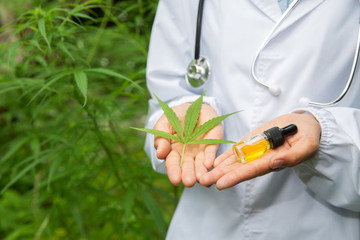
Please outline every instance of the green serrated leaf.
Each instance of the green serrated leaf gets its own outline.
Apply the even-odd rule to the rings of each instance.
[[[78,12],[71,15],[74,15],[72,16],[88,19],[93,21],[97,20],[92,17],[88,15]]]
[[[74,57],[72,55],[68,50],[66,47],[62,42],[58,42],[57,45],[60,49],[74,61],[75,61]]]
[[[194,131],[196,125],[200,114],[204,93],[196,100],[196,101],[192,103],[187,111],[185,118],[184,127],[184,132],[183,132],[180,120],[175,113],[167,104],[163,102],[155,95],[165,114],[169,122],[178,134],[180,139],[167,132],[152,129],[132,128],[133,129],[146,132],[152,134],[167,138],[172,139],[183,144],[181,155],[180,164],[180,168],[182,167],[183,159],[185,153],[186,145],[189,144],[213,144],[232,143],[236,143],[228,140],[218,139],[195,139],[208,131],[213,128],[226,118],[238,112],[236,112],[221,116],[211,119],[200,126]]]
[[[131,82],[135,87],[142,91],[143,91],[143,88],[138,84],[132,80],[125,76],[114,71],[108,69],[102,68],[92,68],[88,69],[84,69],[84,72],[89,72],[102,74],[115,77],[118,78]]]
[[[39,42],[33,39],[28,41],[30,42],[29,43],[36,47],[38,49],[43,53],[44,53],[44,51],[40,46]]]
[[[82,29],[83,30],[85,30],[85,28],[81,25],[72,20],[71,19],[60,16],[56,16],[53,18],[56,18],[65,21],[63,22],[68,22]]]
[[[85,72],[80,70],[76,70],[75,72],[74,70],[74,78],[77,85],[80,91],[84,98],[84,102],[83,106],[85,106],[87,101],[87,87],[88,83],[87,76]]]
[[[169,122],[172,126],[176,132],[179,136],[182,141],[185,142],[185,140],[181,123],[179,119],[173,110],[167,104],[162,101],[155,95],[164,112],[164,113],[167,118]]]
[[[217,144],[232,143],[236,143],[233,141],[226,140],[220,139],[199,139],[186,143],[189,144]]]
[[[228,114],[213,118],[203,124],[196,129],[188,141],[190,142],[192,141],[203,134],[207,132],[214,127],[220,123],[226,118],[238,112],[235,112],[233,113]]]
[[[185,138],[187,141],[190,137],[198,121],[203,100],[203,95],[204,97],[205,91],[198,99],[191,104],[186,113],[184,127],[184,132]]]
[[[48,66],[47,63],[47,61],[42,57],[38,55],[34,56],[34,59],[39,63],[45,68]]]
[[[44,18],[41,18],[38,23],[38,25],[39,31],[42,36],[47,44],[49,48],[50,50],[51,48],[50,43],[47,37],[46,31],[45,20]]]
[[[174,140],[178,142],[183,143],[183,141],[175,136],[167,132],[153,129],[149,129],[139,128],[131,127],[132,129],[145,132],[162,137]]]
[[[16,63],[17,51],[19,49],[20,45],[20,43],[18,42],[11,44],[8,50],[8,65],[11,67],[15,67]]]
[[[52,77],[36,94],[32,97],[28,104],[29,105],[43,90],[51,85],[60,79],[66,76],[66,75],[70,75],[68,74],[70,73],[64,72],[57,74]]]

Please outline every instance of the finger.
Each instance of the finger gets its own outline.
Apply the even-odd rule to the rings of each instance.
[[[170,152],[171,150],[171,144],[169,140],[164,138],[155,138],[155,148],[157,151],[157,157],[160,159],[165,159]]]
[[[203,162],[204,165],[208,170],[212,168],[215,160],[215,159],[217,151],[219,147],[219,145],[217,144],[215,145],[210,145],[206,146],[204,156],[205,154],[204,158],[205,158]]]
[[[167,174],[170,181],[173,185],[179,185],[181,182],[181,176],[180,161],[180,157],[179,153],[175,151],[171,151],[166,158],[165,165],[167,170]]]
[[[225,174],[221,177],[219,179],[216,183],[216,187],[220,190],[231,187],[241,182],[260,176],[265,174],[271,172],[271,169],[269,167],[269,158],[264,157],[248,163],[235,163],[232,165],[232,169],[230,170]]]
[[[213,165],[219,146],[219,144],[210,144],[212,145],[207,145],[205,149],[205,159],[204,164],[207,169],[209,169],[214,166]],[[221,125],[218,125],[212,129],[205,135],[205,139],[223,139],[223,129]]]
[[[232,148],[227,149],[224,153],[223,153],[215,159],[214,164],[214,166],[215,168],[225,160],[232,156],[235,156],[233,152]]]
[[[193,157],[189,156],[184,156],[183,163],[181,169],[181,176],[183,184],[187,187],[191,187],[196,183],[195,166],[195,161]]]
[[[170,153],[171,149],[171,143],[169,139],[157,136],[155,136],[154,142],[154,146],[157,151],[157,157],[160,159],[165,159],[168,154]],[[158,130],[170,133],[171,134],[173,134],[173,130],[170,126],[169,122],[168,121],[165,116],[164,118],[163,115],[157,122],[154,127],[155,130]]]
[[[205,152],[201,152],[196,156],[195,161],[195,171],[196,179],[199,183],[201,176],[202,176],[208,172],[208,170],[204,165]]]
[[[271,159],[269,163],[271,165],[269,165],[271,169],[276,169],[286,167],[291,167],[296,165],[308,159],[314,155],[318,149],[319,145],[318,141],[305,140],[305,138],[303,138],[295,144],[285,151],[283,151],[279,154],[275,154]]]
[[[223,160],[223,164],[219,165],[209,172],[203,175],[200,179],[200,184],[204,186],[207,186],[216,183],[219,179],[232,170],[234,166],[233,165],[238,163],[236,160],[235,156],[231,156],[228,158]]]

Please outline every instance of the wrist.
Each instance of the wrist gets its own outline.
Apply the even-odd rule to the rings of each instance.
[[[315,115],[310,112],[305,110],[297,110],[292,113],[299,114],[305,114],[310,116],[317,121],[318,124],[319,122]]]

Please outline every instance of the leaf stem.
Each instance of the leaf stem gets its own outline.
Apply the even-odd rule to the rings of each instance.
[[[183,159],[186,145],[186,143],[184,143],[182,150],[181,158],[180,163],[180,168],[182,168]]]

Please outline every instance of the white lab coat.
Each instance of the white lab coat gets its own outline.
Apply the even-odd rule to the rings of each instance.
[[[147,69],[147,80],[149,91],[168,103],[174,105],[194,99],[205,90],[208,102],[224,114],[243,109],[241,113],[232,116],[224,121],[225,139],[237,141],[254,128],[278,116],[299,109],[299,98],[305,97],[317,102],[328,102],[334,100],[344,88],[349,75],[356,44],[359,20],[359,2],[355,0],[302,0],[279,27],[261,52],[255,66],[255,72],[259,79],[270,85],[281,87],[282,93],[277,97],[254,81],[251,75],[251,63],[264,38],[282,14],[276,0],[205,0],[201,39],[201,56],[207,57],[211,63],[212,77],[202,89],[193,89],[186,85],[185,76],[187,65],[193,59],[198,1],[190,0],[160,0],[151,39]],[[322,132],[320,148],[315,157],[297,166],[256,178],[219,192],[214,186],[207,188],[197,184],[192,188],[185,188],[168,231],[167,239],[220,239],[323,240],[360,240],[360,77],[359,73],[345,98],[337,106],[323,108],[309,107],[304,109],[312,112],[321,124]],[[145,148],[156,171],[166,173],[164,161],[157,159],[152,135],[148,135]],[[162,113],[157,101],[153,99],[149,101],[147,128],[152,128]],[[232,145],[222,145],[219,150],[220,154]]]

